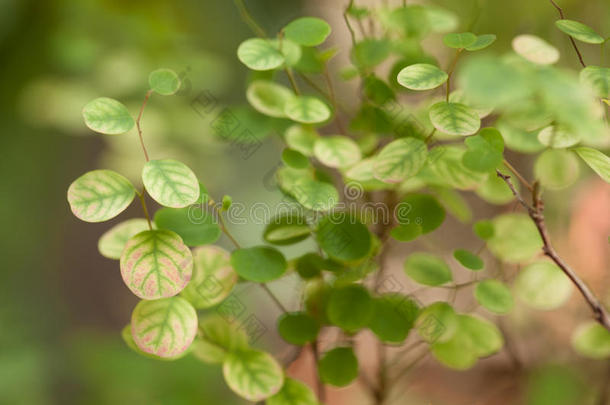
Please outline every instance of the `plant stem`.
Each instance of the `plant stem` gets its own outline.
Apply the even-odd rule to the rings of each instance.
[[[462,48],[461,48],[457,50],[455,55],[451,63],[448,68],[448,73],[447,71],[448,76],[446,84],[446,99],[447,103],[449,101],[449,97],[451,84],[451,78],[456,65],[460,55],[463,50]]]
[[[574,40],[571,36],[568,36],[571,43],[573,47],[577,54],[579,61],[582,66],[582,67],[586,67],[586,65],[580,52]],[[557,10],[561,19],[565,19],[565,17],[562,8],[553,0],[549,0],[551,3]]]
[[[531,184],[518,172],[516,168],[509,163],[506,159],[503,159],[503,163],[521,182],[530,192],[533,192],[533,188]]]
[[[331,103],[335,111],[335,120],[341,134],[346,135],[346,131],[343,125],[342,121],[339,116],[339,110],[335,92],[329,72],[327,63],[325,61],[324,67],[324,71],[323,75],[327,84],[327,86]]]
[[[352,44],[354,46],[356,45],[356,41],[355,34],[353,27],[352,27],[347,14],[348,11],[353,5],[354,0],[350,0],[350,1],[343,13],[343,17],[346,24],[350,33]]]
[[[262,37],[262,38],[266,37],[266,33],[254,19],[249,12],[244,3],[243,0],[233,0],[240,13],[242,19],[258,37]]]
[[[148,90],[145,95],[144,101],[143,102],[136,120],[136,125],[142,149],[147,163],[149,160],[149,156],[146,149],[143,139],[143,136],[141,126],[141,121],[146,104],[151,95],[153,91],[152,90]]]
[[[497,176],[504,180],[521,205],[527,210],[528,214],[534,223],[541,237],[543,244],[542,251],[548,257],[563,271],[577,288],[590,307],[593,313],[594,319],[610,332],[610,316],[605,308],[586,284],[563,260],[557,253],[552,246],[546,225],[543,213],[544,205],[539,194],[537,185],[533,186],[532,198],[533,204],[530,206],[516,190],[509,176],[502,173],[496,169]]]
[[[325,385],[321,380],[319,376],[318,367],[320,356],[318,344],[317,339],[311,343],[312,352],[314,359],[315,365],[314,369],[315,377],[316,382],[317,396],[320,402],[323,403],[326,401],[326,389]]]
[[[141,192],[136,192],[141,202],[141,203],[145,217],[148,223],[149,230],[153,230],[152,225],[149,213],[145,199],[145,189],[144,186]]]
[[[285,70],[287,76],[291,85],[291,86],[296,94],[299,95],[300,95],[300,91],[296,82],[293,74],[291,69],[288,67],[286,67]]]
[[[286,308],[277,297],[269,288],[266,284],[262,283],[259,283],[261,287],[274,302],[283,313],[287,313],[288,311]]]

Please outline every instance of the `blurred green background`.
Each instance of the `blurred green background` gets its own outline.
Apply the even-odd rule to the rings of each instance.
[[[229,192],[237,202],[278,201],[281,195],[265,187],[264,178],[279,160],[279,143],[273,138],[266,139],[262,151],[246,161],[212,133],[208,122],[194,111],[190,103],[200,91],[209,91],[223,104],[244,105],[245,70],[234,57],[238,43],[251,35],[230,0],[175,1],[63,0],[0,0],[0,130],[1,214],[3,229],[0,241],[2,262],[0,273],[0,404],[107,404],[111,403],[182,404],[237,404],[241,402],[227,390],[218,371],[189,358],[169,364],[138,357],[123,344],[119,334],[137,300],[122,283],[116,262],[101,258],[96,249],[98,237],[113,224],[85,224],[71,215],[65,196],[69,183],[81,174],[96,167],[111,168],[132,177],[136,176],[143,161],[135,136],[100,137],[85,128],[79,111],[88,100],[101,96],[118,98],[136,112],[147,88],[147,74],[157,67],[170,67],[183,75],[185,87],[179,97],[153,99],[144,116],[144,132],[152,156],[181,158],[194,168],[215,199]],[[498,34],[497,50],[507,49],[514,34],[529,32],[546,38],[562,51],[562,63],[575,67],[577,62],[566,38],[552,26],[557,14],[547,1],[518,0],[510,1],[441,0],[433,2],[451,9],[469,21],[478,13],[476,31]],[[347,32],[339,16],[347,1],[253,0],[246,2],[259,22],[272,34],[296,16],[317,15],[329,19],[335,30],[331,39],[346,57]],[[600,32],[610,32],[610,5],[607,0],[561,2],[568,16],[593,24]],[[554,370],[542,377],[535,395],[546,395],[540,405],[551,395],[558,395],[553,387],[562,386],[572,396],[567,379],[579,390],[580,385],[567,372]],[[236,231],[245,244],[260,240],[260,226],[250,225]],[[597,57],[597,49],[585,49],[585,57]],[[135,204],[125,216],[140,215]]]

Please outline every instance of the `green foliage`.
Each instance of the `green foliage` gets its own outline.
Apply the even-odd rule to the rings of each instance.
[[[338,135],[336,136],[322,137],[317,139],[315,142],[313,151],[315,156],[320,162],[329,167],[338,168],[343,168],[351,166],[358,162],[361,158],[361,151],[357,144],[351,139],[344,136]]]
[[[447,81],[449,75],[434,65],[419,63],[404,68],[398,73],[397,80],[400,85],[412,90],[428,90],[433,89],[441,85]]]
[[[284,340],[292,344],[299,345],[304,345],[313,342],[317,337],[320,327],[317,321],[309,315],[303,312],[298,312],[294,313],[286,313],[278,320],[278,331]]]
[[[464,249],[458,249],[453,252],[454,258],[464,267],[468,269],[477,271],[483,269],[484,263],[481,258],[474,254]]]
[[[253,108],[261,113],[273,117],[280,118],[287,117],[284,108],[285,104],[294,97],[294,94],[286,87],[267,80],[256,80],[249,85],[246,94],[247,100]]]
[[[596,172],[602,179],[608,183],[610,183],[610,157],[599,151],[595,149],[588,147],[579,147],[574,149],[578,156],[582,158],[588,166]]]
[[[476,40],[471,44],[465,47],[466,50],[471,51],[476,51],[484,49],[494,43],[496,39],[496,35],[492,34],[484,34],[476,37]]]
[[[338,347],[327,352],[323,355],[318,364],[318,370],[320,378],[323,382],[339,387],[343,387],[348,385],[358,377],[358,360],[355,355],[352,348],[348,347]]]
[[[142,173],[142,180],[146,190],[155,201],[164,206],[174,208],[181,208],[186,207],[196,202],[200,196],[200,187],[197,178],[190,168],[178,161],[170,159],[164,160],[152,160],[147,162],[144,166]]]
[[[579,162],[574,154],[565,150],[547,150],[538,156],[535,163],[534,172],[541,185],[549,189],[557,190],[569,187],[577,180],[579,173]]]
[[[123,134],[131,130],[136,123],[125,106],[120,102],[110,98],[102,97],[94,100],[85,105],[82,112],[83,117],[86,125],[92,130],[99,133],[111,135]]]
[[[321,249],[332,258],[340,261],[349,262],[359,261],[369,255],[372,245],[372,239],[369,230],[356,218],[345,212],[333,212],[322,219],[318,225],[316,236]]]
[[[466,48],[472,45],[474,45],[477,40],[477,36],[469,32],[463,33],[454,33],[448,34],[443,37],[443,43],[450,48],[454,48],[458,49],[462,48]]]
[[[256,350],[245,350],[229,353],[223,363],[223,373],[225,380],[231,389],[244,398],[254,402],[262,400],[278,393],[282,387],[284,380],[284,376],[282,368],[272,356],[265,352]]]
[[[282,161],[288,166],[295,169],[304,169],[308,167],[310,163],[308,158],[300,152],[296,150],[285,148],[282,153]]]
[[[517,277],[514,283],[514,290],[516,295],[525,303],[532,308],[540,310],[551,310],[559,307],[567,301],[571,294],[573,289],[570,281],[566,275],[554,263],[547,261],[538,261],[529,265],[522,270]]]
[[[115,217],[127,208],[132,201],[135,195],[135,190],[132,184],[123,176],[115,172],[108,170],[95,170],[86,173],[74,181],[70,186],[68,190],[67,196],[70,207],[74,215],[80,219],[87,222],[103,222]]]
[[[333,289],[329,297],[326,311],[329,321],[334,324],[351,333],[355,332],[362,328],[366,327],[374,312],[373,300],[368,291],[364,286],[356,284],[350,284]]]
[[[465,139],[465,144],[469,149],[463,156],[463,163],[465,167],[471,170],[483,172],[488,172],[501,164],[503,159],[504,143],[502,136],[495,128],[483,128],[479,134]]]
[[[389,293],[373,299],[373,314],[369,322],[368,326],[381,341],[398,344],[403,342],[413,327],[419,312],[419,308],[416,302],[404,295],[395,293]]]
[[[602,98],[606,98],[610,97],[610,68],[594,66],[588,66],[580,71],[580,81],[592,88],[598,97]]]
[[[307,124],[320,123],[325,121],[330,118],[331,112],[328,106],[319,99],[313,96],[296,96],[287,100],[284,106],[284,112],[287,117],[297,122]]]
[[[188,348],[195,337],[197,330],[197,316],[194,308],[185,300],[179,297],[173,297],[150,301],[140,301],[136,306],[132,314],[131,323],[131,331],[135,343],[140,350],[160,357],[169,358],[178,356]]]
[[[385,146],[374,159],[373,168],[373,173],[376,178],[385,183],[395,183],[403,181],[417,174],[423,166],[426,161],[428,153],[425,145],[422,141],[412,138],[403,138],[394,141]]]
[[[318,402],[314,394],[308,386],[296,380],[289,378],[285,378],[284,384],[281,390],[276,394],[268,398],[266,402],[267,405],[318,405]]]
[[[595,44],[600,44],[604,42],[604,38],[599,35],[591,28],[586,25],[576,21],[564,19],[555,22],[555,25],[562,31],[573,38],[586,43]]]
[[[410,255],[406,260],[404,264],[404,270],[407,275],[417,282],[424,285],[435,286],[441,285],[446,283],[452,281],[453,277],[450,269],[442,259],[428,253],[418,252]]]
[[[159,229],[168,229],[178,234],[186,245],[191,246],[198,246],[216,242],[220,236],[221,231],[213,215],[208,212],[200,205],[194,205],[187,208],[163,208],[157,211],[154,216],[154,222]]]
[[[266,227],[263,236],[267,242],[278,245],[290,245],[301,241],[310,236],[311,230],[305,218],[298,213],[291,212],[289,213],[281,214],[271,219],[270,223]]]
[[[237,50],[237,56],[240,61],[249,68],[253,70],[260,71],[272,70],[279,67],[283,64],[285,59],[281,52],[277,49],[271,41],[265,39],[255,38],[251,38],[241,43]]]
[[[525,59],[535,64],[544,65],[548,65],[556,63],[560,56],[558,50],[539,37],[525,34],[526,35],[520,35],[514,38],[512,44],[514,51]]]
[[[518,263],[527,261],[539,252],[542,246],[542,241],[535,226],[530,219],[524,214],[512,214],[503,214],[493,219],[494,235],[488,241],[488,246],[491,252],[497,257],[504,261],[511,263]]]
[[[148,79],[150,88],[152,90],[158,94],[163,95],[172,95],[176,93],[180,88],[181,82],[178,76],[173,70],[167,69],[162,68],[151,72]]]
[[[510,312],[513,306],[513,300],[512,295],[508,287],[500,281],[491,279],[478,283],[474,291],[475,298],[483,307],[496,314],[505,314]]]
[[[158,229],[143,231],[130,238],[125,246],[120,259],[120,266],[122,278],[129,289],[140,298],[150,300],[173,296],[183,290],[191,278],[193,263],[192,253],[177,234],[171,231]]]
[[[230,261],[233,267],[239,276],[247,280],[263,283],[279,278],[284,274],[287,268],[287,264],[283,255],[277,250],[271,247],[265,246],[259,246],[255,247],[237,249],[232,252]]]
[[[286,26],[283,30],[286,38],[304,46],[315,46],[319,45],[325,41],[331,31],[331,27],[325,21],[318,18],[310,17],[303,17],[293,21]]]
[[[111,259],[120,259],[123,250],[129,239],[139,233],[148,229],[148,224],[146,220],[141,218],[134,218],[122,222],[114,226],[100,237],[98,244],[98,249],[101,255]]]
[[[581,325],[574,333],[572,337],[572,345],[575,351],[586,357],[597,359],[604,359],[610,357],[610,332],[598,323],[592,321]]]
[[[445,218],[445,210],[433,196],[426,194],[416,194],[408,194],[401,202],[396,213],[397,226],[391,230],[391,236],[400,241],[409,241],[415,239],[420,235],[430,233],[439,227],[443,222]]]
[[[463,136],[475,134],[480,128],[480,119],[476,111],[463,104],[444,102],[435,103],[430,109],[430,119],[435,128],[440,131],[452,135],[461,135]]]

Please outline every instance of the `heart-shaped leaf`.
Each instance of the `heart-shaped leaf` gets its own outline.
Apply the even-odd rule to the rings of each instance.
[[[482,172],[488,172],[492,170],[502,163],[503,159],[504,143],[502,136],[499,131],[494,128],[483,128],[479,134],[465,139],[465,143],[469,150],[463,154],[462,161],[465,167],[472,170]]]
[[[151,301],[145,300],[138,303],[133,311],[131,321],[131,330],[134,341],[138,348],[144,352],[165,358],[175,357],[186,351],[193,341],[197,332],[197,315],[195,309],[185,300],[179,296]]]
[[[181,293],[196,309],[203,309],[213,306],[223,301],[231,292],[238,280],[238,275],[231,266],[230,261],[230,253],[221,248],[216,246],[202,246],[193,250],[193,267],[192,276],[190,281]]]
[[[375,178],[386,183],[398,183],[416,175],[423,166],[426,160],[428,153],[425,143],[420,140],[413,138],[402,138],[391,142],[382,149],[375,158],[374,162],[373,171]]]
[[[442,101],[435,104],[430,107],[429,114],[430,119],[435,128],[440,131],[452,135],[461,135],[463,136],[475,134],[480,128],[480,119],[475,110],[463,104],[457,103],[451,103]]]
[[[276,48],[272,42],[266,39],[256,38],[252,38],[246,40],[240,44],[237,50],[237,55],[239,60],[250,69],[260,71],[271,70],[280,67],[284,62],[284,57],[280,51]]]
[[[223,364],[223,374],[226,382],[233,392],[252,402],[257,402],[274,395],[280,391],[284,382],[284,374],[282,369],[275,359],[270,355],[262,351],[252,350],[245,350],[228,354]]]
[[[197,178],[190,168],[176,160],[167,159],[165,160],[152,160],[146,163],[142,172],[142,177],[143,183],[147,191],[153,199],[163,206],[174,208],[181,208],[186,207],[196,202],[200,195],[200,187]]]
[[[85,123],[90,129],[96,132],[104,134],[115,135],[125,133],[131,130],[136,123],[125,106],[118,101],[110,98],[102,97],[93,100],[84,106],[82,113]]]
[[[427,90],[436,88],[446,82],[448,78],[448,74],[437,67],[429,64],[420,63],[408,66],[404,68],[398,73],[397,80],[400,85],[412,90]]]
[[[87,222],[102,222],[115,217],[127,208],[132,201],[135,195],[135,190],[132,184],[123,176],[113,171],[107,170],[95,170],[86,173],[75,180],[68,189],[67,198],[73,214],[80,219]]]
[[[140,298],[150,300],[174,296],[184,289],[191,278],[193,263],[193,258],[190,250],[174,232],[166,230],[149,230],[137,234],[128,241],[121,256],[120,265],[122,278],[129,289]]]

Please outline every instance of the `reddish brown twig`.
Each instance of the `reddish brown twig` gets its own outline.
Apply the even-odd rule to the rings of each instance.
[[[580,62],[583,67],[586,67],[586,64],[584,62],[582,55],[579,50],[574,40],[571,36],[568,36],[571,43],[573,47],[576,52]],[[549,0],[552,4],[557,10],[561,19],[565,19],[565,17],[562,8],[553,0]]]

